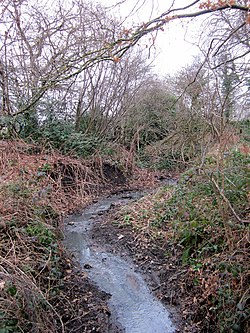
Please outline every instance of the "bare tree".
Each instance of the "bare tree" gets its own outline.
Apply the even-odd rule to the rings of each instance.
[[[99,134],[104,133],[111,130],[128,109],[134,98],[136,92],[143,83],[149,71],[149,67],[146,63],[146,60],[139,53],[132,52],[130,51],[120,63],[101,63],[85,71],[81,89],[77,106],[76,119],[76,125],[78,129],[81,120],[85,120],[85,132],[92,131],[94,126]]]
[[[1,81],[3,101],[2,109],[6,109],[6,105],[12,100],[12,113],[24,112],[31,109],[47,92],[55,89],[66,82],[69,86],[78,75],[91,66],[101,60],[109,58],[111,56],[101,57],[107,50],[106,41],[116,35],[116,25],[112,18],[107,19],[107,15],[101,7],[95,8],[90,4],[86,5],[81,2],[67,2],[67,6],[63,6],[63,2],[58,4],[54,14],[50,14],[49,9],[40,5],[31,4],[27,1],[5,1],[5,9],[2,13],[2,33],[1,38],[2,42],[1,53]],[[9,112],[10,106],[6,112]]]
[[[191,1],[183,7],[176,6],[176,1],[169,1],[169,7],[159,15],[153,18],[148,21],[138,25],[138,27],[134,29],[124,29],[120,39],[112,43],[112,48],[113,46],[115,56],[122,56],[128,48],[139,42],[141,38],[153,32],[157,32],[164,29],[164,27],[174,21],[191,19],[203,16],[210,16],[219,13],[226,13],[225,15],[234,17],[235,13],[242,13],[238,16],[241,16],[243,21],[241,24],[244,26],[249,25],[249,11],[250,5],[249,0],[242,0],[238,1],[232,0],[203,1],[201,0]],[[145,3],[144,1],[137,1],[137,8],[143,7]],[[230,30],[232,34],[238,32]],[[223,44],[223,38],[220,42]]]
[[[2,33],[0,37],[3,45],[0,50],[1,106],[1,113],[17,119],[18,115],[24,115],[34,122],[31,126],[36,126],[37,114],[42,121],[56,111],[57,117],[65,119],[76,115],[76,128],[79,128],[79,122],[84,114],[88,115],[89,121],[84,130],[89,131],[96,127],[97,120],[101,120],[97,129],[100,134],[109,127],[109,123],[125,111],[125,106],[133,97],[133,93],[137,88],[148,69],[145,59],[137,52],[129,49],[122,62],[115,57],[110,46],[110,41],[119,39],[120,29],[120,23],[109,15],[105,11],[100,5],[85,4],[81,1],[67,2],[61,1],[53,8],[48,8],[44,3],[32,4],[26,0],[10,1],[4,0],[4,9],[1,14],[1,21]]]

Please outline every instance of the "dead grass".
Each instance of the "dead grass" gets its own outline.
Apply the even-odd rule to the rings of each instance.
[[[250,305],[250,292],[249,288],[250,270],[250,264],[248,255],[250,242],[248,225],[241,225],[233,224],[230,228],[230,245],[227,241],[226,234],[228,233],[222,224],[218,223],[211,224],[200,221],[197,226],[189,227],[192,222],[188,213],[189,208],[183,202],[179,201],[173,205],[172,199],[175,194],[175,188],[168,188],[155,192],[124,208],[108,219],[114,222],[121,234],[126,235],[126,242],[133,251],[139,266],[148,262],[150,271],[160,272],[159,278],[160,282],[155,288],[157,295],[169,305],[179,305],[182,318],[185,322],[182,332],[248,332],[249,328],[248,322]],[[205,212],[205,216],[212,213],[210,199],[206,204],[202,195],[197,194],[195,201],[196,209]],[[193,244],[194,235],[198,237],[197,245]],[[133,235],[132,239],[128,236],[127,227]],[[184,256],[185,252],[188,248],[192,249]],[[174,211],[169,211],[169,207],[173,207]],[[205,208],[207,204],[210,209]]]
[[[61,319],[61,314],[57,314],[55,296],[59,291],[63,282],[63,250],[59,242],[63,216],[72,211],[88,204],[99,191],[104,182],[97,170],[95,170],[86,162],[63,156],[54,151],[49,154],[41,148],[18,141],[0,141],[0,245],[0,291],[1,295],[0,302],[0,328],[12,332],[65,332],[64,325]]]
[[[123,166],[113,168],[113,161],[105,161],[99,156],[87,161],[64,156],[51,149],[50,150],[20,141],[0,141],[0,296],[0,328],[8,333],[19,332],[49,333],[78,331],[91,332],[93,328],[97,332],[107,326],[108,311],[105,304],[107,297],[90,285],[86,277],[78,276],[60,241],[63,228],[63,218],[69,213],[83,208],[98,195],[107,191],[117,191],[130,187],[139,188],[149,187],[157,183],[157,174],[144,171],[134,171],[135,176],[129,180],[125,177],[121,185],[116,178],[126,167],[126,155]],[[103,168],[104,163],[107,169],[106,175]]]

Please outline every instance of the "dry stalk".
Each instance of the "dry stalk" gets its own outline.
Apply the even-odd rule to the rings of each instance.
[[[222,191],[221,190],[218,184],[212,176],[211,180],[214,186],[218,193],[226,204],[238,222],[243,223],[250,223],[250,220],[242,220],[235,211],[230,202],[226,197]]]
[[[11,268],[13,273],[7,273],[5,268],[6,279],[9,275],[13,281],[14,280],[21,282],[21,288],[23,285],[28,285],[29,289],[33,289],[33,291],[41,296],[41,297],[46,303],[59,320],[59,321],[61,325],[62,333],[65,333],[64,325],[60,316],[51,304],[46,298],[42,291],[38,288],[35,282],[34,278],[32,279],[16,265],[14,264],[9,260],[2,257],[0,257],[0,262],[6,264],[8,268],[9,267]]]

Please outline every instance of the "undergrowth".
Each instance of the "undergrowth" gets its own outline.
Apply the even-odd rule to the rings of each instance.
[[[65,292],[65,286],[72,277],[71,273],[70,262],[61,244],[62,234],[62,216],[72,210],[87,203],[98,190],[98,185],[103,182],[95,171],[82,161],[63,156],[54,152],[49,155],[33,146],[19,141],[0,141],[0,148],[0,243],[0,333],[29,332],[40,333],[69,332],[72,324],[77,319],[76,307],[79,302],[69,306],[69,301]],[[88,303],[88,296],[83,297]]]
[[[57,149],[61,152],[66,155],[72,155],[80,157],[87,157],[93,154],[97,148],[102,147],[101,139],[93,134],[89,135],[76,131],[73,124],[69,123],[56,122],[48,125],[43,128],[40,135],[39,141],[45,140],[47,142],[55,149]]]
[[[233,151],[224,156],[222,171],[218,166],[218,159],[212,156],[206,159],[203,166],[190,169],[180,176],[178,185],[166,186],[125,208],[117,215],[116,224],[133,228],[139,234],[143,234],[150,244],[159,246],[165,254],[165,261],[173,261],[179,271],[179,296],[182,300],[183,319],[196,324],[198,332],[247,332],[249,328],[248,322],[249,314],[249,264],[247,257],[249,246],[249,202],[250,198],[249,179],[249,156]],[[60,242],[63,215],[87,203],[99,190],[105,179],[103,159],[98,155],[91,161],[86,162],[61,155],[51,150],[49,155],[41,148],[18,141],[1,141],[0,146],[0,232],[0,333],[29,332],[70,332],[70,324],[77,316],[78,312],[66,297],[64,285],[72,279],[70,263],[66,257]],[[127,172],[135,170],[133,151],[124,151],[120,152],[118,168]],[[154,179],[144,170],[135,182],[151,187]],[[117,148],[107,154],[111,160],[117,160]],[[71,313],[61,314],[65,304],[69,305]],[[82,298],[82,290],[75,303]],[[74,299],[75,286],[71,286]]]
[[[64,216],[84,207],[89,203],[102,191],[111,191],[127,184],[127,179],[122,172],[128,167],[125,149],[119,164],[113,164],[113,159],[103,160],[99,154],[88,160],[78,159],[63,155],[54,150],[20,141],[2,141],[0,143],[0,297],[0,333],[24,333],[28,332],[41,333],[57,333],[76,332],[84,329],[84,332],[98,332],[102,329],[106,331],[108,325],[107,294],[99,290],[88,281],[87,277],[75,271],[74,264],[62,245],[63,220]],[[151,186],[155,179],[155,174],[148,174],[145,169],[136,179],[132,178],[130,186],[139,186],[134,184],[140,182],[141,187]],[[123,181],[120,185],[121,177]]]
[[[177,273],[185,271],[177,282],[182,287],[181,295],[183,307],[184,319],[197,324],[197,332],[248,332],[249,328],[248,320],[250,315],[249,308],[250,301],[249,284],[249,273],[250,267],[248,259],[249,241],[249,227],[250,213],[249,209],[250,191],[249,156],[241,154],[240,152],[232,151],[225,157],[223,174],[218,170],[216,157],[208,157],[202,168],[192,168],[181,175],[177,186],[166,186],[142,199],[133,205],[124,208],[118,213],[115,223],[121,226],[129,225],[139,233],[144,235],[152,244],[159,244],[166,253],[166,258],[178,264]],[[224,191],[222,195],[214,185],[214,178],[221,187],[223,178]],[[220,212],[223,205],[223,216]]]

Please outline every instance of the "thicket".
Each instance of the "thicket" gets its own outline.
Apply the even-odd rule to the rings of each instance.
[[[105,296],[102,303],[97,299],[96,307],[92,307],[91,293],[84,277],[78,276],[73,267],[72,259],[66,252],[62,244],[63,236],[63,219],[65,214],[90,202],[92,197],[98,193],[99,188],[104,181],[97,169],[93,171],[91,166],[79,160],[64,156],[52,150],[48,152],[44,147],[28,144],[21,141],[6,141],[0,140],[0,175],[1,179],[0,190],[0,289],[1,296],[0,305],[0,333],[29,332],[70,332],[84,325],[86,329],[99,329],[95,317],[105,315]],[[84,310],[89,316],[78,316]]]
[[[205,44],[210,44],[204,52],[206,60],[198,60],[172,77],[159,80],[152,74],[143,52],[133,50],[132,46],[158,22],[162,26],[177,16],[163,16],[148,26],[143,24],[135,34],[126,29],[101,6],[74,0],[68,8],[59,1],[53,10],[45,4],[31,4],[27,1],[5,1],[1,14],[1,42],[0,55],[1,107],[0,120],[1,158],[0,211],[1,245],[1,273],[4,278],[0,283],[4,306],[0,308],[1,332],[30,331],[54,331],[58,326],[57,314],[51,301],[60,286],[56,285],[63,268],[58,265],[59,248],[56,222],[58,210],[69,211],[68,202],[84,203],[103,180],[103,167],[112,165],[113,169],[121,171],[118,176],[131,176],[137,167],[179,173],[186,171],[180,178],[179,184],[170,196],[157,197],[153,209],[154,221],[148,221],[147,206],[136,223],[147,221],[147,229],[169,227],[171,231],[169,237],[181,250],[180,262],[184,265],[188,265],[193,286],[197,283],[200,295],[196,310],[207,314],[205,328],[215,321],[217,330],[243,330],[246,326],[248,293],[243,284],[248,283],[245,262],[249,213],[249,137],[249,94],[248,63],[244,61],[250,46],[246,43],[249,23],[247,6],[244,0],[234,17],[230,11],[237,5],[226,5],[207,21]],[[45,163],[35,164],[36,157],[28,158],[29,154],[39,155]],[[203,4],[210,12],[214,3]],[[24,148],[17,143],[20,138],[26,143]],[[129,213],[125,221],[132,222]],[[47,317],[39,308],[48,311]],[[22,155],[22,148],[30,151]],[[87,158],[90,164],[85,166]],[[224,1],[217,6],[224,6]]]
[[[226,156],[222,176],[217,167],[216,155],[207,157],[202,168],[194,167],[181,174],[177,185],[164,186],[155,193],[128,207],[122,209],[117,215],[114,223],[120,227],[131,226],[138,238],[145,238],[145,246],[152,250],[157,249],[166,257],[166,272],[162,273],[161,285],[166,285],[165,293],[170,295],[169,288],[173,288],[175,297],[174,302],[179,303],[187,321],[196,325],[197,332],[248,332],[250,311],[249,276],[250,263],[248,259],[249,243],[249,229],[250,213],[249,209],[250,197],[250,182],[249,155],[231,149]],[[217,177],[219,186],[225,177],[224,190],[222,194],[211,180],[211,175]],[[163,279],[166,273],[167,280]],[[172,285],[175,280],[177,285]],[[176,281],[175,276],[179,276]]]
[[[184,266],[188,265],[191,269],[193,277],[193,288],[198,287],[201,293],[198,303],[200,315],[205,314],[207,329],[214,329],[219,332],[247,332],[249,314],[249,264],[247,260],[250,210],[249,212],[250,174],[249,165],[250,161],[249,156],[231,150],[226,157],[222,176],[216,167],[216,160],[213,156],[207,158],[204,167],[205,172],[198,172],[193,168],[182,175],[178,186],[171,199],[166,202],[163,220],[166,224],[170,223],[173,231],[173,239],[182,249],[181,261]],[[222,177],[225,177],[223,196],[211,180],[211,175],[216,176],[221,187]],[[234,212],[238,215],[236,219]]]

